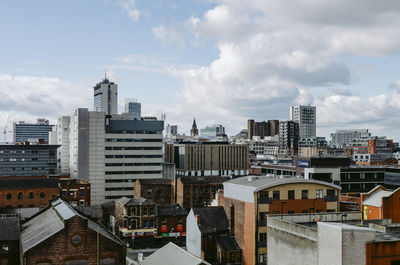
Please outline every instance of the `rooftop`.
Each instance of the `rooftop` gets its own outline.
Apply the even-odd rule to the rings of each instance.
[[[19,222],[18,218],[10,217],[12,218],[0,218],[0,241],[10,241],[17,240],[19,239],[20,231]]]
[[[176,204],[172,204],[170,205],[157,205],[155,211],[156,216],[186,216],[188,215],[188,211],[180,206]]]
[[[216,184],[221,184],[225,181],[224,180],[222,177],[218,176],[192,176],[190,177],[182,177],[180,178],[181,182],[186,184],[195,183],[208,183],[213,184],[218,183]]]
[[[143,198],[142,197],[130,199],[126,197],[123,197],[119,199],[115,201],[115,202],[120,204],[124,206],[128,206],[143,205],[155,205],[155,204],[152,200]]]
[[[297,177],[281,178],[270,176],[264,176],[248,175],[250,176],[241,177],[230,180],[225,183],[232,184],[250,187],[256,191],[262,190],[266,188],[282,185],[289,184],[299,183],[300,184],[310,184],[308,183],[318,184],[322,185],[329,186],[336,189],[341,189],[341,187],[331,183],[310,179],[305,179]]]
[[[240,251],[241,249],[239,245],[234,236],[226,235],[218,235],[217,238],[217,243],[223,251]]]
[[[157,178],[155,179],[140,179],[136,180],[138,181],[142,184],[148,184],[146,185],[150,184],[165,185],[170,185],[172,184],[172,180],[166,179]]]
[[[0,189],[7,189],[5,190],[14,189],[22,189],[47,188],[58,188],[59,186],[59,182],[58,178],[47,178],[49,179],[41,178],[26,178],[24,179],[0,179]]]
[[[221,231],[225,231],[229,229],[229,222],[227,216],[223,207],[219,205],[219,207],[194,208],[192,208],[192,210],[195,216],[199,216],[200,220],[200,223],[198,224],[199,228],[202,233],[215,233]]]

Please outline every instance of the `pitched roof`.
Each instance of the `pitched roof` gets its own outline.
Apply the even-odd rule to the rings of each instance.
[[[102,209],[100,205],[95,205],[91,206],[74,206],[75,209],[82,214],[88,217],[93,218],[101,218],[102,216]]]
[[[80,214],[69,204],[60,198],[52,199],[50,206],[49,206],[38,213],[25,223],[21,225],[21,238],[22,252],[24,253],[57,233],[65,228],[65,221],[73,217],[78,216],[84,219],[88,219],[88,227],[92,230],[99,233],[103,236],[119,244],[124,245],[122,241],[103,227]]]
[[[219,206],[217,207],[195,208],[192,209],[195,216],[198,215],[200,219],[200,223],[198,225],[199,228],[202,233],[214,233],[220,231],[225,231],[229,229],[229,222],[227,216],[223,207]]]
[[[180,205],[175,204],[171,204],[169,205],[157,205],[155,209],[155,212],[156,216],[186,216],[188,215],[188,211],[180,206]]]
[[[27,178],[23,179],[0,179],[0,189],[19,189],[46,188],[58,188],[59,186],[59,182],[58,178],[47,178],[49,179],[41,178]]]
[[[126,206],[145,205],[155,205],[155,204],[152,200],[143,198],[141,197],[138,198],[134,198],[129,200],[125,205]]]
[[[371,206],[380,207],[382,206],[382,198],[391,196],[394,192],[395,191],[389,191],[381,189],[378,190],[371,194],[365,199],[363,200],[362,204]]]
[[[10,241],[17,240],[19,239],[20,231],[19,221],[18,218],[12,217],[8,218],[0,218],[0,241]]]
[[[242,249],[240,247],[234,236],[231,236],[226,234],[224,235],[219,235],[216,237],[217,241],[217,243],[223,251],[238,251]]]
[[[174,244],[170,242],[168,244],[161,248],[151,255],[144,259],[141,265],[211,265],[211,264],[197,257]]]

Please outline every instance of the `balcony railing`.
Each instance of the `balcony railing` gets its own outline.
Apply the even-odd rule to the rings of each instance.
[[[325,202],[333,202],[338,201],[338,196],[334,195],[329,195],[324,197]]]
[[[272,202],[272,198],[268,197],[259,197],[258,199],[258,203],[261,204],[271,204]]]

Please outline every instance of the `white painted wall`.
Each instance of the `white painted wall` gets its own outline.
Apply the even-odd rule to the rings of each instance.
[[[187,217],[186,224],[186,245],[187,251],[196,256],[200,258],[201,258],[201,233],[198,226],[197,222],[197,218],[195,217],[192,208]]]

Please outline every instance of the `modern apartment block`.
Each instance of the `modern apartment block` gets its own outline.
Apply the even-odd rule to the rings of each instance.
[[[57,174],[57,151],[58,145],[36,144],[20,144],[18,145],[0,145],[0,177],[16,177],[20,176],[24,177],[31,176],[45,176]]]
[[[114,82],[110,82],[106,77],[103,80],[94,87],[94,111],[102,111],[106,113],[108,115],[113,114],[117,114],[118,112],[118,86]]]
[[[252,140],[253,136],[258,136],[262,139],[267,136],[274,136],[278,134],[279,132],[279,121],[277,120],[268,120],[267,122],[263,121],[261,122],[257,122],[252,119],[248,120],[248,138]]]
[[[179,176],[226,176],[230,175],[235,176],[242,176],[248,174],[249,166],[249,149],[248,145],[236,145],[218,142],[200,142],[196,143],[165,144],[165,163],[174,163],[176,168],[176,174]]]
[[[13,126],[13,139],[14,143],[18,142],[22,142],[29,141],[29,139],[43,139],[44,143],[48,143],[49,139],[49,132],[53,130],[52,129],[53,125],[50,125],[48,120],[42,119],[38,119],[36,123],[35,124],[31,123],[27,123],[23,121],[19,121],[18,123],[14,123]]]
[[[223,183],[224,189],[218,193],[218,204],[224,208],[229,219],[231,232],[237,240],[243,251],[244,265],[266,264],[267,256],[267,216],[273,215],[294,214],[303,214],[306,219],[311,218],[311,213],[335,212],[339,211],[339,202],[338,198],[340,190],[339,186],[326,182],[314,180],[308,180],[297,178],[277,178],[262,176],[248,176],[237,178]]]
[[[134,118],[139,119],[141,118],[141,103],[138,102],[137,99],[132,99],[128,98],[126,99],[125,100],[125,113],[129,113],[129,114],[133,115]]]
[[[290,120],[299,123],[299,136],[302,138],[311,138],[316,137],[316,107],[314,106],[303,106],[300,105],[296,106],[291,106],[290,109]]]
[[[295,155],[298,153],[299,133],[299,123],[292,121],[280,121],[279,124],[279,153],[282,155]]]
[[[345,146],[350,145],[353,140],[356,139],[368,139],[371,137],[371,133],[369,133],[368,129],[346,129],[344,130],[336,130],[335,133],[331,133],[331,146],[334,146],[339,148],[343,148]]]

